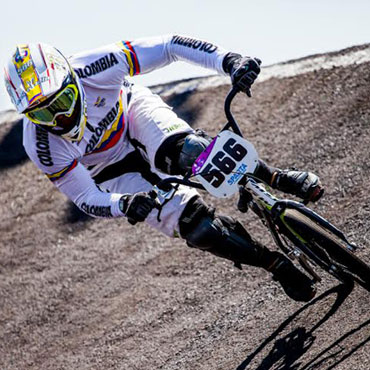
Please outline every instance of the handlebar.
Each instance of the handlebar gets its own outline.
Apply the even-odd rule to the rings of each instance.
[[[232,87],[228,93],[225,99],[224,108],[225,114],[228,121],[225,125],[221,131],[224,131],[230,128],[239,136],[243,137],[238,124],[234,118],[231,112],[231,104],[235,96],[241,91],[236,87]],[[200,183],[194,182],[189,180],[190,174],[184,178],[174,177],[170,177],[162,180],[157,183],[156,187],[165,191],[170,189],[172,184],[180,184],[188,186],[199,189],[205,189]]]
[[[224,127],[221,131],[225,131],[231,127],[234,132],[238,135],[242,137],[244,137],[243,136],[238,125],[231,112],[231,103],[234,98],[240,90],[236,87],[232,87],[227,96],[225,99],[224,108],[225,114],[228,121]]]

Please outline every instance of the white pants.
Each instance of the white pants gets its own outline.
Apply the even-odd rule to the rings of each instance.
[[[167,104],[165,104],[159,96],[154,94],[147,88],[133,86],[132,95],[128,109],[128,129],[130,138],[135,140],[140,143],[139,149],[144,158],[149,162],[152,172],[162,178],[169,177],[156,169],[154,163],[156,152],[165,139],[174,134],[193,131],[189,125],[178,117]],[[161,222],[158,222],[157,218],[158,210],[153,210],[146,219],[147,223],[158,230],[169,236],[174,237],[179,235],[179,219],[188,201],[198,194],[196,190],[184,186],[180,186],[174,197],[164,206],[161,212]],[[153,185],[142,177],[139,170],[136,172],[130,172],[100,184],[101,188],[110,192],[119,193],[131,194],[143,191],[147,192],[151,190]],[[128,153],[135,149],[131,143],[128,145]]]

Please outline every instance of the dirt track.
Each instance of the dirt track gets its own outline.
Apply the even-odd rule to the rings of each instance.
[[[81,216],[52,185],[24,156],[20,143],[21,126],[0,125],[0,369],[201,369],[239,370],[248,369],[310,370],[317,369],[370,370],[370,294],[359,288],[345,288],[325,276],[316,299],[305,305],[291,302],[263,270],[246,267],[242,273],[230,263],[185,246],[180,240],[167,239],[143,225],[132,227],[124,220],[94,220]],[[255,145],[261,157],[274,165],[304,168],[317,172],[326,186],[325,198],[314,208],[349,234],[357,243],[366,247],[358,253],[370,264],[370,197],[368,189],[370,181],[370,62],[355,66],[331,69],[283,79],[271,79],[255,86],[253,100],[237,97],[234,107],[244,132]],[[223,124],[223,100],[228,88],[223,87],[168,99],[182,117],[214,134]],[[240,217],[254,236],[272,246],[271,240],[251,214]],[[215,201],[220,211],[235,215],[234,202]]]

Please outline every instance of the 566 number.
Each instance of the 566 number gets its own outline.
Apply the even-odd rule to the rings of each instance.
[[[213,157],[210,163],[207,164],[199,175],[201,176],[214,187],[217,188],[225,181],[225,175],[230,175],[235,168],[238,162],[240,162],[247,154],[247,150],[241,145],[237,143],[235,139],[231,138],[223,146],[223,150],[219,150]]]

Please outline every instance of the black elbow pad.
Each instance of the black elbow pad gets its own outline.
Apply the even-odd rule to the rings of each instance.
[[[190,170],[194,162],[204,149],[208,146],[212,139],[201,130],[197,130],[193,133],[183,133],[171,136],[162,143],[157,152],[155,158],[155,166],[162,172],[172,175],[183,175]]]

